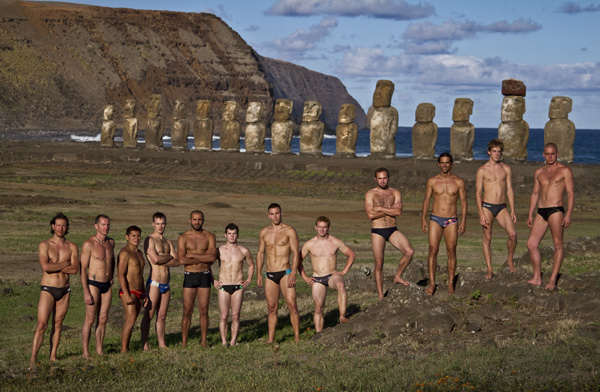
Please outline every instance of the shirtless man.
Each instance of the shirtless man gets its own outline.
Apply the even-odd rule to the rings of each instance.
[[[257,257],[257,285],[263,288],[262,268],[266,258],[266,270],[264,287],[268,310],[268,338],[267,343],[273,343],[278,319],[277,315],[280,291],[283,294],[290,314],[290,319],[294,333],[295,342],[299,342],[299,313],[297,308],[295,287],[297,270],[299,265],[300,257],[298,236],[294,228],[282,222],[282,214],[280,204],[273,203],[268,206],[268,215],[271,225],[262,229],[260,233]],[[293,260],[290,266],[290,254]]]
[[[81,258],[81,282],[83,287],[84,299],[86,306],[84,323],[82,329],[83,358],[90,358],[89,345],[92,325],[97,318],[96,329],[96,351],[98,355],[103,355],[103,343],[108,316],[112,298],[112,288],[115,267],[114,252],[115,241],[107,236],[110,228],[110,220],[108,216],[101,214],[95,218],[95,225],[96,233],[82,245]]]
[[[384,254],[387,240],[397,249],[401,251],[403,255],[399,261],[397,270],[394,279],[394,283],[399,283],[408,286],[409,282],[401,278],[402,273],[406,269],[414,254],[414,250],[408,239],[396,228],[396,218],[402,214],[402,199],[400,191],[394,188],[389,187],[389,171],[384,168],[378,168],[375,172],[375,179],[377,186],[366,193],[365,198],[365,210],[371,222],[372,227],[371,231],[372,247],[374,259],[374,276],[377,288],[378,294],[380,300],[384,298],[383,285],[383,274]]]
[[[146,305],[148,301],[144,291],[143,272],[145,262],[143,254],[138,248],[141,238],[141,229],[136,226],[131,226],[126,229],[126,235],[127,245],[120,250],[117,260],[118,279],[120,285],[119,296],[123,304],[125,317],[121,337],[121,353],[125,353],[129,350],[129,346],[132,330],[142,307]]]
[[[428,179],[426,187],[426,192],[422,209],[422,231],[429,234],[429,249],[428,258],[429,286],[426,290],[427,295],[433,295],[436,289],[435,276],[437,265],[437,257],[442,236],[445,240],[446,246],[448,274],[448,294],[454,294],[454,281],[456,265],[456,251],[458,236],[463,234],[466,230],[467,208],[467,201],[464,181],[452,173],[453,161],[452,155],[446,152],[441,154],[438,158],[438,166],[441,172],[437,175]],[[433,199],[432,213],[430,219],[433,223],[428,226],[426,219],[432,195]],[[461,221],[458,225],[457,208],[457,201],[460,197],[461,205]]]
[[[225,236],[227,243],[219,247],[219,280],[214,283],[218,290],[218,297],[220,312],[220,317],[219,328],[223,346],[227,346],[227,339],[228,327],[227,323],[230,307],[232,317],[230,346],[235,346],[239,330],[240,318],[240,314],[243,298],[244,289],[251,283],[254,271],[254,262],[251,254],[248,249],[237,244],[239,229],[236,224],[230,223],[225,229]],[[243,270],[244,260],[248,265],[248,278],[244,281]]]
[[[355,253],[341,240],[329,234],[330,222],[329,218],[321,216],[316,219],[315,227],[317,235],[305,243],[302,249],[300,266],[300,270],[303,278],[312,288],[312,293],[315,306],[314,319],[315,331],[319,332],[323,329],[324,321],[324,307],[328,286],[338,291],[338,297],[337,301],[339,310],[339,317],[340,323],[345,323],[350,320],[345,317],[347,304],[347,295],[344,283],[343,276],[347,274],[353,263],[356,257]],[[302,261],[310,254],[313,272],[313,276],[309,278],[303,268]],[[337,254],[340,250],[347,258],[346,264],[343,270],[339,273],[336,269],[337,265]]]
[[[531,196],[527,224],[531,229],[527,244],[533,269],[533,277],[527,282],[535,286],[542,285],[541,272],[541,256],[539,250],[539,244],[549,228],[551,232],[555,250],[553,260],[553,266],[551,276],[545,288],[547,290],[554,290],[557,284],[557,280],[564,256],[563,234],[565,229],[571,225],[574,205],[574,184],[572,170],[564,165],[557,162],[558,152],[557,146],[553,143],[548,143],[544,147],[545,166],[535,171],[533,192]],[[565,191],[567,195],[567,209],[566,214],[563,205],[563,198]],[[537,214],[533,217],[536,206],[538,207]]]
[[[185,265],[184,271],[183,296],[183,313],[181,325],[182,333],[182,346],[187,347],[189,329],[191,324],[195,300],[198,299],[201,333],[201,346],[206,347],[207,332],[209,323],[208,309],[209,305],[212,278],[211,266],[216,260],[218,256],[215,235],[203,229],[204,215],[202,211],[195,210],[190,213],[190,221],[191,229],[179,236],[178,241],[178,255],[181,265]]]
[[[508,236],[507,246],[508,250],[507,264],[511,272],[516,271],[513,261],[514,254],[517,242],[517,235],[514,226],[517,220],[514,210],[515,209],[510,167],[501,161],[504,143],[498,139],[492,139],[488,144],[489,161],[479,168],[476,175],[476,201],[478,209],[480,225],[483,229],[483,254],[487,267],[485,279],[491,280],[493,276],[491,249],[492,229],[494,218],[496,218],[501,226],[506,232]],[[507,210],[507,200],[511,211]]]
[[[150,349],[148,342],[151,321],[156,313],[157,315],[155,326],[159,348],[166,348],[165,337],[165,325],[170,297],[170,271],[169,267],[174,267],[179,265],[177,255],[171,241],[165,238],[164,235],[167,223],[166,216],[160,212],[156,212],[152,218],[152,223],[154,230],[152,234],[144,240],[144,249],[150,268],[150,273],[146,283],[146,294],[148,301],[141,324],[141,341],[144,352]]]
[[[77,245],[65,238],[68,233],[69,225],[68,217],[59,212],[50,222],[50,232],[54,236],[47,240],[40,242],[38,256],[43,273],[41,281],[41,291],[38,306],[38,319],[34,335],[30,365],[34,367],[51,314],[54,313],[53,322],[50,337],[50,361],[57,361],[57,351],[61,332],[62,324],[67,312],[70,298],[70,290],[69,275],[77,274],[79,270],[79,251]]]

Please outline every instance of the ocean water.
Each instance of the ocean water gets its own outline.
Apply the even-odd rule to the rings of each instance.
[[[596,164],[600,163],[600,130],[577,129],[574,145],[574,163],[581,163]],[[474,160],[488,160],[487,143],[497,136],[497,128],[476,128],[473,150]],[[528,154],[527,161],[543,161],[544,129],[530,129],[529,141],[527,146]],[[396,157],[412,157],[412,127],[399,127],[396,137]],[[358,157],[364,157],[370,154],[369,130],[360,130],[357,141],[356,153]],[[450,128],[439,128],[436,146],[436,155],[446,151],[450,151]],[[323,154],[333,156],[335,152],[335,135],[325,135],[323,142]],[[82,142],[100,141],[100,134],[94,137],[71,135],[71,139]],[[295,136],[292,141],[292,153],[299,153],[300,136]],[[266,138],[264,147],[267,152],[271,152],[271,138]],[[213,138],[213,150],[219,150],[219,136]],[[165,147],[171,147],[170,136],[164,136],[163,141]],[[188,141],[188,149],[194,149],[193,136],[189,136]],[[245,152],[243,136],[240,144],[242,152]],[[118,142],[123,140],[119,138],[114,139]],[[140,143],[145,142],[141,138]]]

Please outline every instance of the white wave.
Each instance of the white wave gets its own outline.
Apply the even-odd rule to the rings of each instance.
[[[101,141],[101,134],[99,134],[95,136],[84,136],[74,135],[70,135],[72,141],[73,140],[79,142],[97,142]]]

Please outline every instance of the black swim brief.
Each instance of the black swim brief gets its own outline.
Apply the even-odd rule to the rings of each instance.
[[[220,289],[222,291],[226,292],[231,295],[237,291],[238,290],[243,289],[242,285],[238,284],[233,284],[235,285],[222,285]]]
[[[111,281],[105,282],[99,282],[88,278],[88,285],[90,285],[98,288],[101,294],[107,293],[110,289],[112,285]]]
[[[387,242],[391,236],[394,232],[398,230],[397,227],[390,227],[388,228],[372,228],[371,233],[376,234],[382,236]]]
[[[327,287],[328,287],[328,282],[332,274],[330,274],[328,275],[319,277],[315,276],[311,277],[313,278],[315,283],[319,283]]]
[[[274,272],[266,272],[265,274],[266,278],[267,278],[273,281],[274,283],[279,284],[282,278],[287,275],[291,273],[291,269],[286,269],[286,270]]]
[[[42,285],[41,287],[41,291],[45,291],[49,293],[53,296],[54,300],[57,301],[61,300],[65,295],[71,291],[71,290],[70,286],[62,287],[58,287],[46,286]]]
[[[211,270],[200,272],[184,272],[184,277],[183,288],[211,288]]]
[[[498,204],[493,204],[485,202],[482,202],[482,207],[483,207],[489,210],[493,215],[495,217],[504,209],[508,206],[507,205],[506,203]]]
[[[538,208],[538,214],[546,221],[548,221],[549,217],[553,214],[557,212],[562,212],[564,215],[565,211],[562,206],[556,206],[558,207]]]
[[[452,224],[456,224],[458,220],[457,217],[445,218],[437,216],[432,214],[430,217],[430,220],[433,221],[438,224],[443,228],[445,228],[450,225]]]

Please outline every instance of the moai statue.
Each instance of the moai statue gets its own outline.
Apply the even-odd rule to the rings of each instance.
[[[322,112],[322,105],[316,101],[307,101],[304,103],[303,118],[300,127],[300,154],[318,155],[322,155],[322,142],[324,135],[324,123],[318,120]]]
[[[388,80],[378,80],[375,91],[373,95],[373,105],[369,113],[371,157],[391,158],[395,156],[396,150],[395,136],[398,130],[398,113],[396,109],[391,106],[391,101],[394,90],[394,83]]]
[[[336,156],[355,157],[357,139],[358,137],[358,125],[354,122],[356,115],[356,107],[352,104],[342,104],[338,116],[338,124],[336,128]]]
[[[274,121],[271,126],[272,148],[272,154],[280,154],[291,153],[291,145],[294,129],[294,123],[290,118],[293,107],[293,101],[281,98],[276,100],[274,111]]]
[[[504,145],[503,157],[509,162],[521,162],[526,160],[527,156],[527,144],[529,137],[529,124],[523,120],[523,116],[526,110],[525,103],[526,87],[523,82],[513,79],[503,80],[502,89],[502,94],[504,95],[501,112],[501,123],[498,130],[498,138],[503,141]]]
[[[101,131],[101,147],[114,147],[115,123],[113,120],[113,114],[114,110],[113,105],[106,105],[103,110],[103,121]]]
[[[545,124],[544,133],[544,144],[551,143],[556,144],[559,153],[558,158],[558,162],[572,163],[574,158],[573,148],[575,137],[575,124],[567,118],[572,109],[572,98],[556,96],[552,98],[549,109],[549,116],[550,120]]]
[[[123,141],[124,147],[129,148],[136,148],[138,145],[137,139],[138,125],[138,121],[135,116],[136,108],[136,99],[127,99],[124,107],[123,114],[124,121],[123,124]]]
[[[189,125],[186,119],[187,110],[184,102],[180,100],[176,100],[174,110],[173,112],[174,124],[171,134],[172,149],[186,150],[188,145]]]
[[[473,101],[468,98],[458,98],[455,100],[452,117],[453,123],[450,129],[450,143],[451,153],[456,161],[462,160],[469,161],[473,160],[473,147],[475,135],[475,128],[469,121],[469,119],[473,109]]]
[[[265,153],[265,148],[266,126],[263,122],[263,109],[261,103],[257,102],[249,102],[246,114],[245,141],[245,148],[247,152],[256,153]]]
[[[435,146],[437,141],[438,131],[438,125],[432,121],[435,116],[435,106],[430,103],[422,103],[417,106],[415,114],[415,123],[412,128],[412,148],[414,157],[420,159],[433,159],[435,156]]]
[[[196,107],[196,119],[194,125],[194,141],[195,149],[201,151],[212,151],[212,141],[214,129],[214,123],[210,116],[211,102],[208,100],[198,100]]]
[[[161,94],[152,94],[146,108],[148,117],[147,126],[145,132],[145,147],[151,149],[163,148],[163,122],[160,114],[161,106]]]
[[[238,120],[239,104],[234,101],[226,101],[222,117],[222,121],[220,133],[220,149],[223,151],[239,151],[240,149],[241,125]]]

